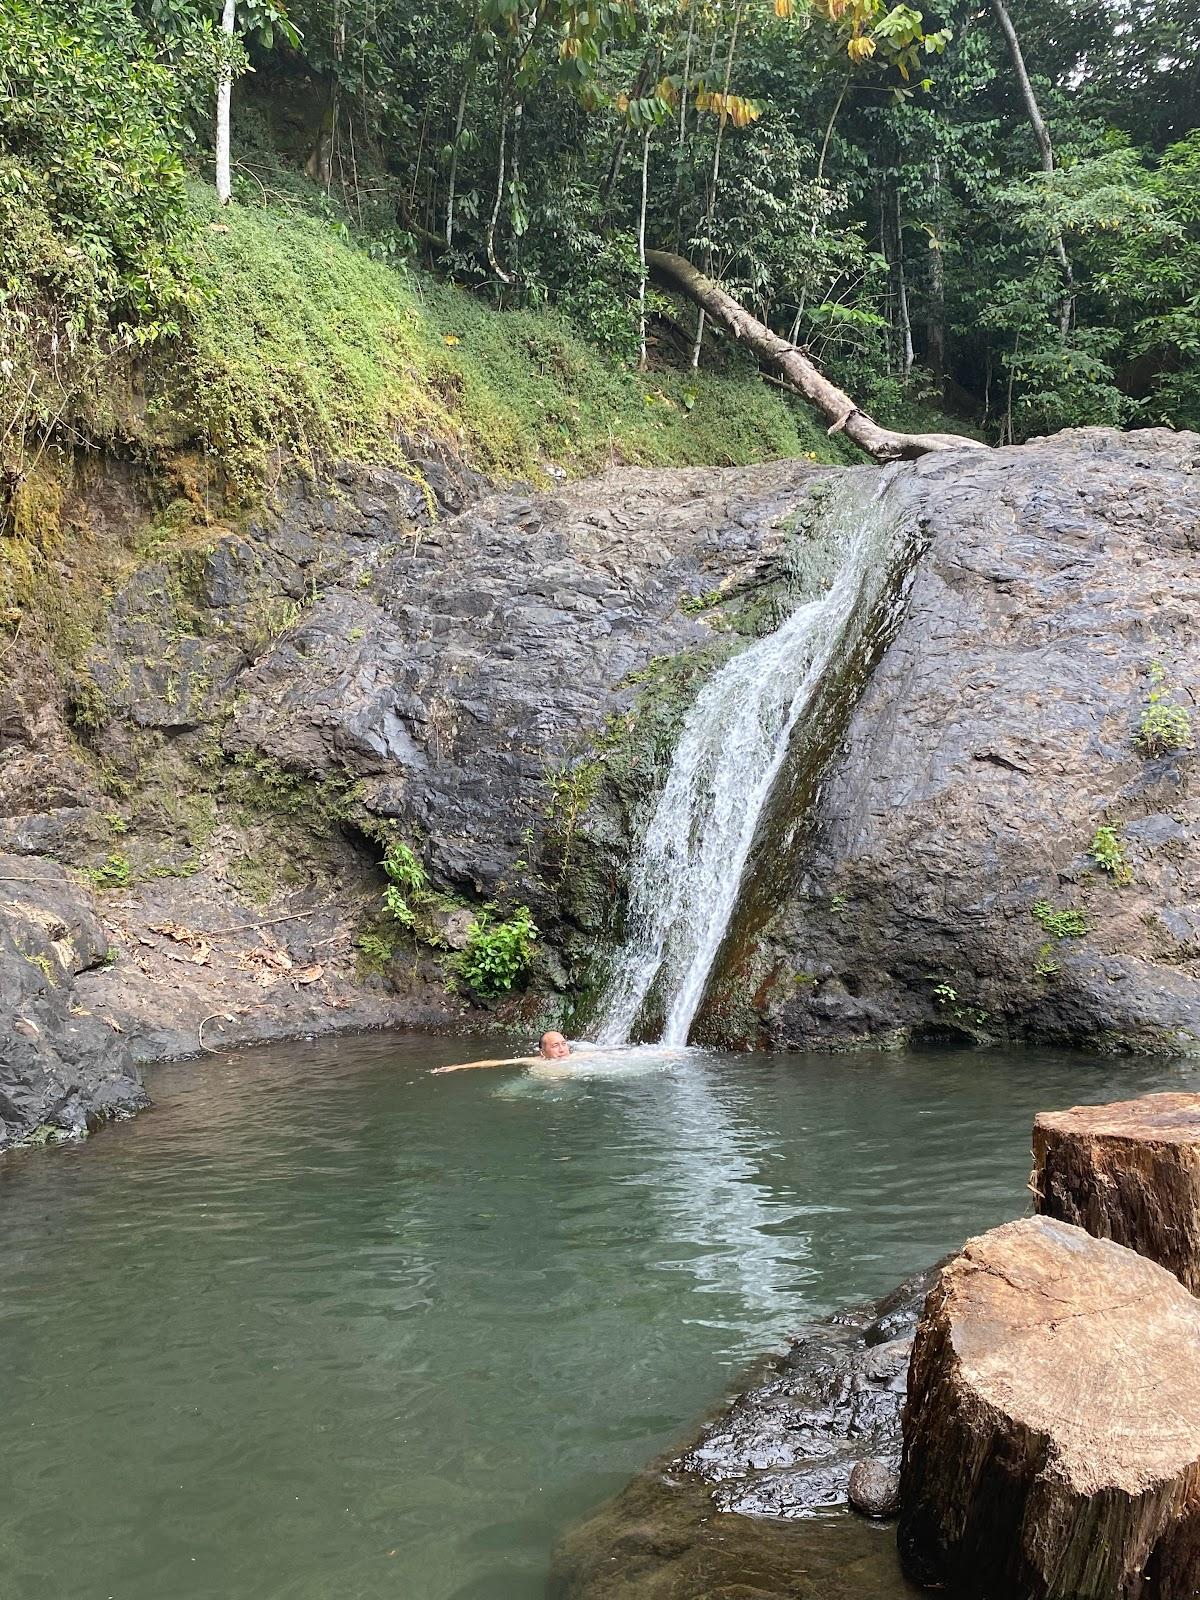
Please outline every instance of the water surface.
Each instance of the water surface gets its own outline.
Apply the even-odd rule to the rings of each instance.
[[[555,1538],[732,1386],[745,1362],[812,1314],[883,1291],[975,1232],[1022,1211],[1033,1111],[1194,1081],[1183,1069],[1002,1052],[806,1057],[686,1055],[565,1079],[483,1072],[430,1078],[428,1067],[464,1054],[463,1041],[380,1036],[263,1049],[155,1071],[155,1110],[79,1146],[0,1157],[0,1594],[25,1600],[535,1600]]]

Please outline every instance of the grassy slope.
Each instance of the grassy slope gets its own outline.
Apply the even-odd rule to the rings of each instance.
[[[403,439],[450,444],[479,470],[502,477],[540,478],[551,463],[576,474],[617,461],[651,464],[732,464],[799,455],[830,462],[844,458],[806,411],[760,381],[751,367],[732,375],[662,371],[641,376],[613,364],[552,311],[497,312],[466,290],[375,261],[326,221],[293,208],[235,206],[219,214],[206,192],[194,192],[201,274],[210,289],[180,348],[171,353],[151,419],[162,439],[180,438],[180,417],[221,456],[248,489],[268,452],[277,446],[313,461],[343,456],[385,459],[399,454]]]

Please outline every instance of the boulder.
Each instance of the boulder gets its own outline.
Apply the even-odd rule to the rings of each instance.
[[[886,1518],[894,1516],[899,1506],[899,1491],[900,1477],[897,1461],[893,1458],[867,1458],[856,1463],[851,1472],[848,1485],[848,1499],[851,1507],[862,1514],[874,1518]]]
[[[1193,1293],[1200,1293],[1200,1094],[1174,1092],[1147,1095],[1138,1099],[1039,1114],[1033,1129],[1034,1174],[1031,1182],[1037,1212],[1080,1226],[1097,1237],[1108,1238],[1162,1264]]]
[[[1196,1051],[1200,1035],[1200,788],[1190,777],[1198,755],[1190,748],[1151,757],[1135,742],[1155,660],[1162,663],[1176,703],[1193,713],[1200,686],[1200,435],[1156,429],[1125,433],[1087,428],[1005,449],[930,457],[894,472],[886,498],[921,531],[926,548],[912,573],[904,620],[862,692],[805,817],[779,812],[757,846],[739,918],[701,1019],[711,1036],[799,1050],[906,1037],[963,1042],[1000,1034],[1115,1053]],[[1112,827],[1125,858],[1120,874],[1103,870],[1090,851],[1099,826]]]
[[[47,861],[0,855],[0,1148],[25,1140],[80,1136],[100,1121],[129,1114],[148,1103],[141,1077],[124,1040],[109,1022],[80,1004],[74,989],[76,975],[102,964],[109,954],[106,936],[87,893],[58,866]]]
[[[915,1339],[905,1411],[899,1549],[906,1571],[916,1582],[971,1600],[1178,1600],[1195,1595],[1200,1578],[1200,1305],[1164,1267],[1061,1221],[1034,1216],[976,1237],[944,1268],[928,1299]]]

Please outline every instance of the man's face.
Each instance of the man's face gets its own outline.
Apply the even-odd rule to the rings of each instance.
[[[542,1036],[540,1051],[544,1058],[554,1060],[566,1058],[570,1053],[570,1048],[565,1038],[561,1033],[549,1032]]]

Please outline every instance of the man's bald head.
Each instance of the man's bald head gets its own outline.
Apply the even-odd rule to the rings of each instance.
[[[571,1055],[570,1047],[566,1039],[560,1032],[548,1031],[542,1035],[540,1043],[540,1053],[543,1058],[552,1060],[563,1059]]]

